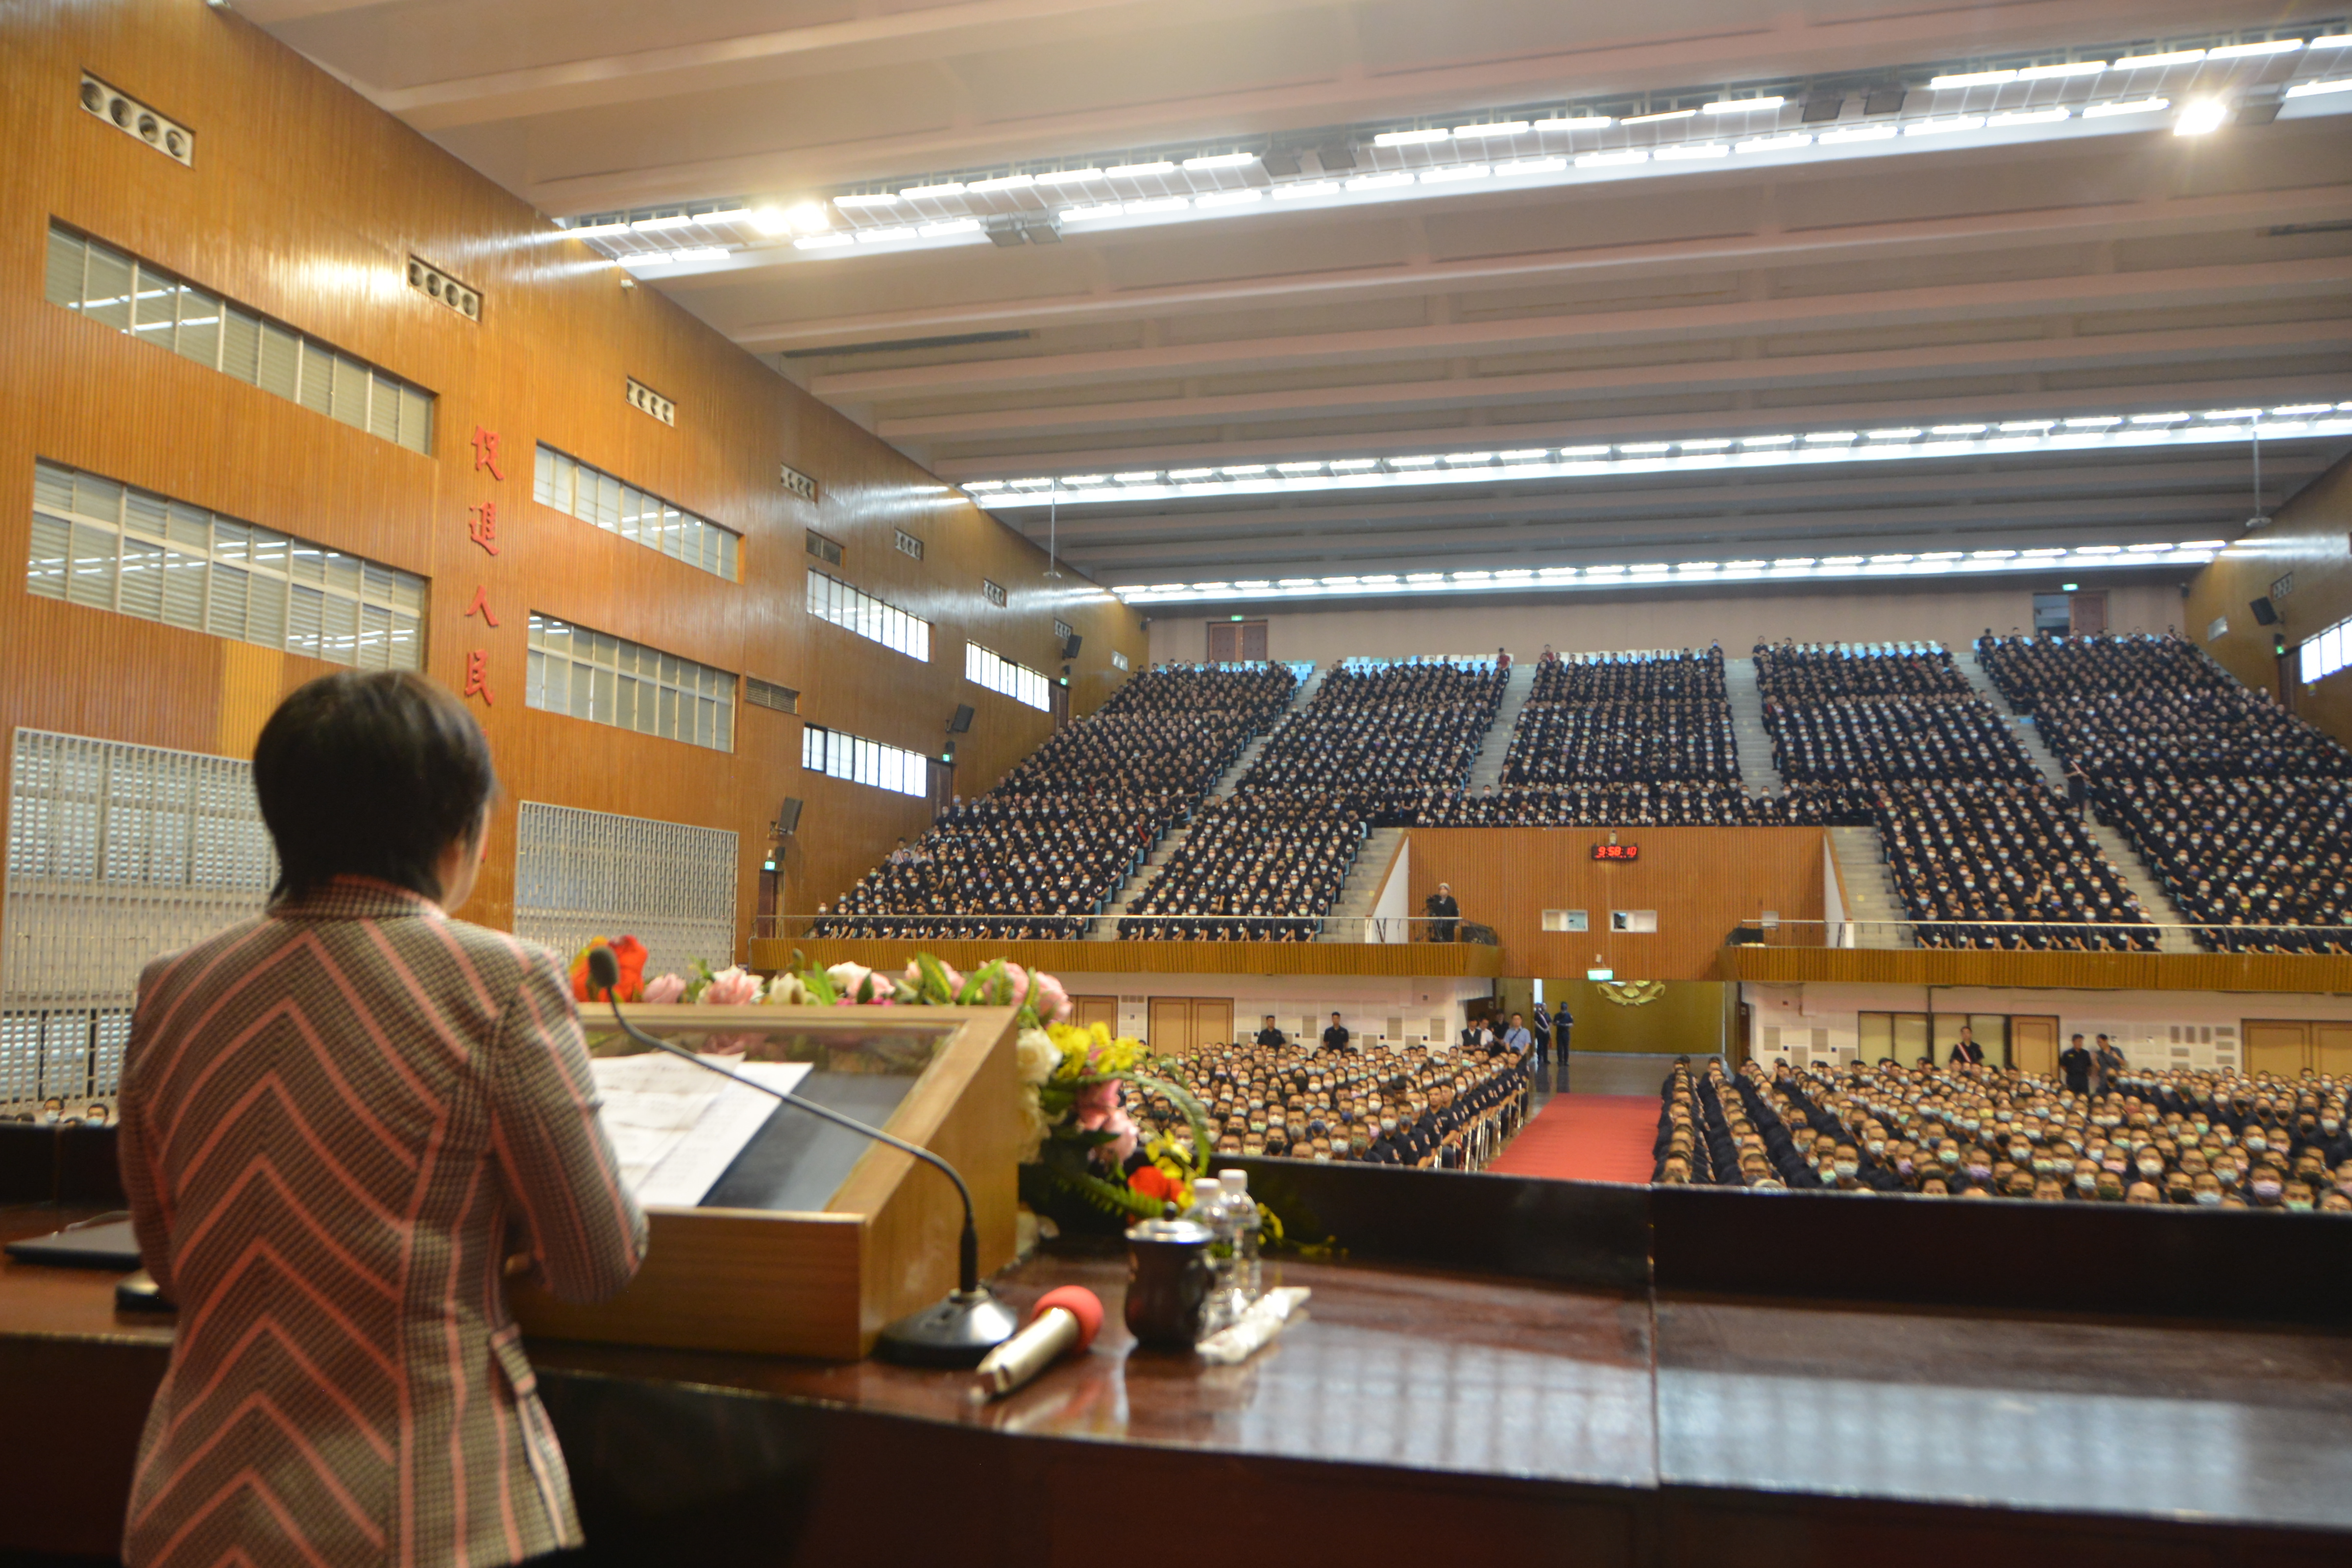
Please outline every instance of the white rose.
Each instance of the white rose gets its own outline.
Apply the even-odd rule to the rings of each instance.
[[[1035,1161],[1049,1131],[1049,1124],[1043,1111],[1036,1090],[1025,1087],[1020,1100],[1022,1121],[1022,1147],[1015,1163],[1026,1164]]]
[[[1019,1079],[1024,1084],[1035,1085],[1045,1082],[1060,1064],[1062,1053],[1044,1029],[1028,1029],[1021,1032],[1016,1041],[1016,1067]]]

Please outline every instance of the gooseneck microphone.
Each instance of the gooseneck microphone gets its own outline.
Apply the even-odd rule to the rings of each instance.
[[[624,1034],[644,1046],[679,1058],[705,1070],[779,1100],[784,1104],[900,1151],[940,1170],[953,1184],[962,1204],[957,1289],[942,1300],[883,1328],[877,1345],[884,1358],[907,1364],[959,1368],[972,1367],[1016,1331],[1016,1317],[979,1279],[976,1221],[969,1187],[958,1171],[936,1152],[867,1125],[836,1110],[716,1065],[683,1048],[638,1029],[623,1016],[614,992],[620,978],[618,960],[608,946],[593,946],[586,954],[590,989],[603,994]]]

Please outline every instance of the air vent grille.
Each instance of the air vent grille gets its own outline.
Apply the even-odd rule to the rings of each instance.
[[[675,403],[631,376],[626,382],[626,396],[630,405],[667,426],[675,426],[677,411]]]
[[[411,289],[442,304],[467,320],[478,322],[482,306],[479,291],[461,283],[412,255],[407,265],[407,279]]]
[[[194,132],[90,74],[82,73],[79,99],[84,110],[185,166],[193,167]]]

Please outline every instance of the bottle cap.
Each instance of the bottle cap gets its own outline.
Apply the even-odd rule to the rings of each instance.
[[[1224,1192],[1229,1194],[1239,1195],[1247,1194],[1247,1172],[1240,1169],[1225,1169],[1218,1173],[1219,1180]]]
[[[1196,1199],[1222,1196],[1223,1190],[1222,1183],[1215,1178],[1202,1177],[1194,1179],[1192,1186]]]

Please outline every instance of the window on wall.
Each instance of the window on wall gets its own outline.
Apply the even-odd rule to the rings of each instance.
[[[530,616],[526,706],[726,752],[731,751],[736,677],[727,672],[534,612]]]
[[[824,573],[810,571],[807,582],[807,613],[926,663],[930,658],[930,624]]]
[[[682,510],[542,444],[537,447],[534,500],[676,559],[732,582],[739,578],[740,535],[715,523]]]
[[[2299,648],[2300,678],[2303,684],[2310,685],[2352,664],[2352,619],[2347,619],[2305,641]]]
[[[51,222],[48,237],[45,296],[55,304],[416,452],[431,451],[435,395],[291,328],[224,300],[156,266]]]
[[[805,531],[804,547],[808,554],[828,564],[838,565],[843,563],[845,556],[844,548],[840,542],[813,530]]]
[[[1013,662],[974,643],[967,643],[966,676],[969,680],[1042,711],[1051,710],[1050,684],[1045,675]]]
[[[424,666],[425,578],[46,460],[37,460],[26,585],[29,593],[363,668],[418,669]]]
[[[929,760],[924,754],[814,725],[804,725],[803,767],[807,771],[918,797],[927,795]]]

